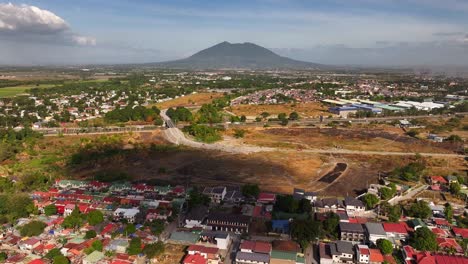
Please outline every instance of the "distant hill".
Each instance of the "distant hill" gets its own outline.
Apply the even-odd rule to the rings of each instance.
[[[273,52],[261,46],[251,43],[235,43],[223,42],[201,51],[185,59],[158,63],[151,63],[146,65],[165,68],[188,69],[223,69],[227,68],[231,69],[235,68],[248,69],[319,69],[324,65],[295,60],[285,57],[280,56]]]

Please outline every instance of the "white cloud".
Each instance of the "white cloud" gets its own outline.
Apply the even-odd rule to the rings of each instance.
[[[20,5],[16,5],[11,3],[0,4],[0,37],[15,41],[22,41],[53,42],[57,44],[74,45],[96,45],[96,40],[95,38],[78,35],[73,32],[67,22],[62,18],[50,11],[38,8],[39,7],[24,4]]]

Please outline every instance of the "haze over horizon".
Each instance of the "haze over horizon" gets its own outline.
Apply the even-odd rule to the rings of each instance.
[[[0,65],[76,64],[143,63],[164,61],[184,58],[223,41],[234,43],[251,42],[270,49],[280,55],[303,61],[336,65],[393,66],[426,65],[430,66],[447,65],[468,66],[468,2],[460,0],[357,0],[350,1],[344,0],[317,1],[272,0],[236,1],[230,4],[223,1],[208,1],[174,0],[170,1],[130,0],[105,1],[98,0],[63,1],[55,0],[37,0],[33,1],[14,1],[0,3]]]

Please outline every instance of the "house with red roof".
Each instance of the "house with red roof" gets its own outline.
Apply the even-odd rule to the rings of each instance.
[[[468,264],[468,258],[462,256],[444,255],[438,254],[434,256],[436,264]]]
[[[439,228],[444,229],[450,229],[451,225],[446,219],[442,218],[434,218],[433,221],[435,225]]]
[[[459,238],[467,239],[468,237],[468,228],[465,228],[453,227],[452,230],[456,237]]]
[[[448,182],[444,177],[440,176],[431,176],[430,179],[430,183],[433,185],[444,185],[448,184]]]
[[[451,238],[442,238],[440,237],[436,239],[440,250],[445,251],[455,250],[458,253],[463,253],[463,249],[458,243],[455,239]]]
[[[447,231],[447,230],[436,227],[434,228],[431,229],[431,231],[438,237],[440,237],[445,238],[450,236],[449,231]]]
[[[384,229],[387,234],[387,237],[399,240],[405,240],[408,238],[409,234],[408,230],[409,228],[406,223],[402,222],[398,222],[400,223],[384,223],[382,224]]]
[[[208,262],[208,260],[204,257],[198,254],[194,254],[196,255],[186,255],[182,263],[185,264],[207,264]]]
[[[272,246],[270,243],[261,241],[255,241],[245,240],[241,243],[240,247],[240,251],[242,252],[251,253],[259,253],[270,254],[272,250]]]
[[[27,263],[30,264],[46,264],[46,262],[40,259],[37,259],[33,260]]]
[[[370,251],[368,246],[366,245],[356,245],[356,254],[358,263],[369,263],[370,259]]]
[[[370,259],[369,263],[374,264],[379,264],[384,262],[384,257],[379,249],[369,249],[370,255]]]
[[[276,201],[276,194],[271,193],[267,193],[263,192],[258,195],[257,202],[265,204],[274,204]]]
[[[19,243],[19,248],[22,250],[32,251],[34,248],[40,245],[40,240],[37,238],[32,237],[32,238],[27,239]]]
[[[218,253],[219,249],[214,247],[208,247],[201,245],[190,245],[187,249],[187,257],[190,256],[200,256],[208,262],[211,263],[217,263],[220,259],[219,255]],[[194,259],[200,259],[199,257],[195,257]]]

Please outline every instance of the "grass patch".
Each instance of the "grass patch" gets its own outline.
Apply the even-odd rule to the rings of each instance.
[[[56,86],[53,84],[41,84],[39,85],[24,85],[8,87],[0,88],[0,97],[13,97],[20,94],[28,92],[26,91],[33,88],[50,88]]]

